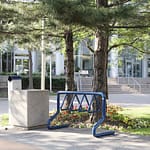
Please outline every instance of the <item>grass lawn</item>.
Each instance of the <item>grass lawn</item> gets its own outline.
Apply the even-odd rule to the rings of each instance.
[[[126,132],[132,133],[135,134],[146,135],[150,135],[150,107],[135,107],[131,108],[124,108],[123,111],[118,112],[133,119],[139,119],[139,121],[144,120],[141,122],[144,122],[145,121],[149,123],[149,127],[146,128],[142,127],[144,128],[129,129],[123,130]]]
[[[2,114],[4,115],[0,115],[0,126],[7,126],[8,124],[8,117],[9,119],[8,114]]]
[[[120,112],[121,114],[129,116],[134,119],[135,118],[140,118],[148,120],[150,120],[150,107],[133,107],[129,108],[124,108],[123,111]]]
[[[140,128],[138,129],[134,129],[122,130],[125,132],[133,134],[141,135],[145,135],[150,136],[150,128]]]

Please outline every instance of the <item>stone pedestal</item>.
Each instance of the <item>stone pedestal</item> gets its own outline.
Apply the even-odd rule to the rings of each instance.
[[[21,127],[29,129],[36,128],[38,128],[46,126],[48,118],[49,118],[49,92],[46,90],[41,90],[35,89],[33,90],[14,90],[10,91],[9,108],[9,117],[10,125],[15,126]]]

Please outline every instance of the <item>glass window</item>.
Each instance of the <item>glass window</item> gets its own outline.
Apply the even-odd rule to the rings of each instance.
[[[150,68],[150,58],[148,58],[147,65],[148,63],[148,68]]]

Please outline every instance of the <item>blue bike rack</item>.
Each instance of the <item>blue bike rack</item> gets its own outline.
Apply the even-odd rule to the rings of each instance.
[[[96,122],[92,128],[92,135],[95,137],[100,137],[110,135],[112,135],[116,132],[112,131],[97,132],[97,128],[103,123],[106,117],[106,99],[103,93],[101,92],[87,92],[69,91],[59,91],[57,94],[57,110],[55,114],[48,119],[48,129],[57,129],[67,127],[69,126],[69,124],[59,125],[54,125],[56,126],[51,125],[51,123],[57,116],[62,110],[76,111],[82,112],[85,111],[89,113],[102,112],[101,118]],[[71,95],[71,101],[69,107],[64,109],[63,107],[66,100],[67,100],[67,96],[68,96]],[[98,109],[96,110],[92,110],[93,103],[96,103],[96,107],[98,104]],[[100,102],[98,97],[101,97],[102,102],[100,106]],[[74,105],[77,105],[77,109],[75,110],[73,108]],[[84,107],[86,104],[87,109],[84,109]]]

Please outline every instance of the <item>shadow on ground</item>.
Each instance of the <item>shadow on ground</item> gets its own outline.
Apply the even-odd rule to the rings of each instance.
[[[148,136],[140,136],[124,134],[117,133],[115,136],[108,136],[101,138],[97,138],[93,137],[91,133],[91,129],[78,129],[66,128],[55,130],[48,130],[44,128],[44,129],[26,131],[22,131],[11,129],[6,131],[1,129],[0,134],[0,139],[6,139],[16,141],[16,142],[30,144],[38,147],[42,149],[43,150],[51,150],[49,149],[55,150],[59,150],[63,149],[68,150],[120,150],[141,150],[141,149],[145,150],[149,150],[150,141],[150,137]]]

